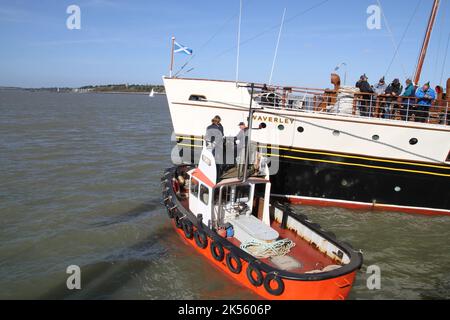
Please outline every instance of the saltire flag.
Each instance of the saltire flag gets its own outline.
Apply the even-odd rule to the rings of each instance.
[[[192,55],[193,54],[193,50],[176,42],[174,42],[175,47],[174,49],[174,53],[183,53],[188,55]]]

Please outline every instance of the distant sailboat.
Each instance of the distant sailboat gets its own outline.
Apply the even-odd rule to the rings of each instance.
[[[153,87],[150,93],[149,92],[149,97],[154,97],[155,93]]]

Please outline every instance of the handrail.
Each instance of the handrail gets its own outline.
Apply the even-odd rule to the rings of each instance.
[[[260,106],[278,109],[286,109],[297,110],[316,113],[340,115],[349,115],[353,117],[374,118],[396,120],[407,122],[418,122],[442,125],[446,126],[450,126],[450,101],[441,99],[432,100],[431,105],[419,103],[419,98],[404,96],[393,96],[384,94],[378,95],[371,93],[359,92],[355,90],[347,89],[322,91],[319,93],[313,92],[309,89],[294,90],[293,88],[279,87],[270,86],[255,95],[255,100]]]

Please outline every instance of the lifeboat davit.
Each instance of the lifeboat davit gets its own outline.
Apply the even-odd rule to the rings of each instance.
[[[287,206],[277,202],[270,202],[270,181],[267,167],[260,168],[244,179],[240,178],[230,170],[218,178],[213,154],[204,147],[198,166],[182,165],[170,168],[165,171],[162,178],[162,195],[168,214],[177,233],[201,255],[238,283],[266,299],[301,300],[320,300],[324,299],[343,300],[348,296],[356,275],[362,264],[362,254],[307,219],[304,215],[296,213]]]

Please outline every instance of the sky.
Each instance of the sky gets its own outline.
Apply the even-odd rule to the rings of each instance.
[[[178,42],[193,49],[194,55],[180,75],[188,77],[234,80],[236,76],[237,41],[239,12],[239,0],[70,0],[13,0],[1,0],[0,5],[0,86],[41,87],[76,87],[87,85],[118,83],[162,84],[162,76],[169,74],[171,37],[175,36]],[[338,64],[346,63],[339,71],[343,80],[346,73],[347,85],[352,85],[365,72],[373,85],[384,74],[389,82],[396,77],[403,81],[413,74],[432,4],[430,0],[243,0],[239,70],[239,80],[268,83],[284,8],[286,13],[275,64],[272,83],[276,84],[306,87],[330,87],[330,74]],[[437,84],[444,69],[443,82],[450,76],[450,58],[444,55],[450,32],[450,0],[441,0],[441,6],[433,32],[422,79]],[[381,4],[386,20],[381,19],[381,28],[370,30],[367,26],[367,7]],[[70,15],[66,11],[69,5],[78,5],[81,12],[80,29],[69,30],[65,24]],[[178,70],[192,57],[176,53],[174,71]]]

